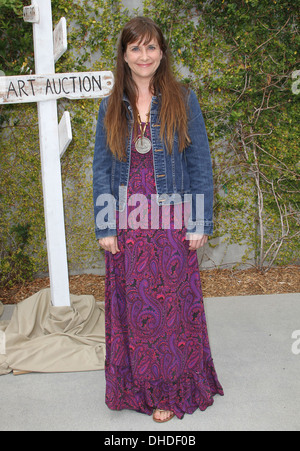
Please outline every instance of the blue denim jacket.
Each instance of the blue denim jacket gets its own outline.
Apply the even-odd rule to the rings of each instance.
[[[213,179],[211,158],[208,140],[203,116],[195,93],[190,90],[188,102],[188,130],[191,143],[182,153],[179,152],[178,137],[175,133],[174,145],[172,155],[169,155],[165,144],[160,137],[159,104],[160,96],[152,98],[150,120],[153,151],[153,159],[157,194],[156,199],[158,205],[169,205],[184,202],[192,202],[191,215],[188,224],[186,238],[190,232],[209,235],[213,235]],[[116,210],[124,211],[127,200],[127,192],[130,170],[133,121],[132,109],[125,95],[124,100],[128,109],[128,123],[130,135],[127,145],[127,161],[122,162],[113,155],[107,146],[106,133],[104,125],[104,119],[107,108],[108,98],[103,99],[100,106],[96,134],[93,168],[93,185],[95,229],[97,239],[109,236],[117,236],[115,214]]]

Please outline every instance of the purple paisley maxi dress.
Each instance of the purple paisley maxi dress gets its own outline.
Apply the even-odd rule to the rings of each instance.
[[[147,197],[149,208],[140,209],[137,216],[138,201],[127,208],[128,228],[120,227],[119,222],[120,212],[116,212],[119,252],[115,255],[105,251],[106,275],[105,295],[106,301],[106,361],[105,365],[106,387],[106,405],[113,410],[131,409],[151,416],[155,408],[173,411],[180,420],[186,414],[191,414],[198,409],[203,411],[213,404],[213,398],[215,394],[223,395],[223,390],[218,380],[210,350],[197,255],[197,251],[189,251],[189,241],[185,239],[184,215],[182,207],[182,229],[174,228],[174,214],[179,214],[172,204],[170,208],[170,228],[162,228],[163,208],[158,206],[159,228],[151,229],[151,194],[156,194],[156,190],[152,149],[148,154],[142,155],[137,152],[133,140],[128,191],[128,198],[133,194],[139,193]],[[146,136],[151,140],[150,125],[146,130]],[[143,226],[136,229],[133,218]]]

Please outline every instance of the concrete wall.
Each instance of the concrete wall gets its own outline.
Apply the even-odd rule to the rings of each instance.
[[[133,10],[139,8],[141,13],[142,13],[143,9],[143,1],[141,0],[123,0],[123,4],[125,8],[126,8],[130,11],[133,12]]]

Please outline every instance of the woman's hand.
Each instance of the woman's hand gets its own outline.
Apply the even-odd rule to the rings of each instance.
[[[120,250],[118,246],[118,241],[117,236],[111,236],[100,239],[99,242],[100,246],[106,251],[110,252],[114,255],[119,252],[120,252]]]
[[[207,235],[189,234],[187,239],[191,242],[190,243],[189,250],[195,250],[199,249],[205,245],[208,241],[208,237]]]

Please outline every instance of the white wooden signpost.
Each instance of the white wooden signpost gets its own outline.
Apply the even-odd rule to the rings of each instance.
[[[24,21],[33,23],[35,66],[36,75],[13,77],[0,77],[0,104],[8,104],[32,102],[37,102],[38,108],[41,161],[48,259],[51,287],[51,299],[54,306],[70,306],[70,298],[63,201],[60,159],[72,140],[72,133],[70,115],[67,111],[58,125],[57,100],[62,97],[71,99],[98,98],[107,96],[112,88],[114,81],[112,72],[97,72],[62,74],[55,74],[55,63],[67,49],[67,26],[64,17],[53,31],[51,0],[32,0],[32,5],[24,8]]]
[[[112,81],[110,72],[91,72],[89,73],[76,73],[44,75],[37,75],[6,77],[1,77],[0,82],[0,104],[11,103],[23,103],[38,102],[50,100],[56,100],[64,97],[69,99],[88,98],[98,98],[100,91],[102,96],[107,95],[111,89]]]

